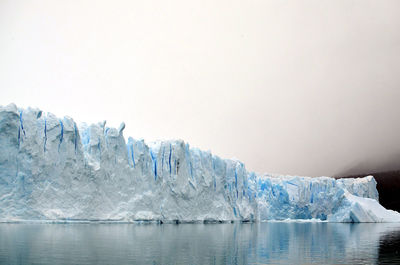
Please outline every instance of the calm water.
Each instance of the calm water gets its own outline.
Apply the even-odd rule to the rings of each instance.
[[[262,223],[260,224],[181,224],[177,225],[95,224],[0,224],[0,264],[379,264],[400,264],[400,224],[340,224],[318,223]]]

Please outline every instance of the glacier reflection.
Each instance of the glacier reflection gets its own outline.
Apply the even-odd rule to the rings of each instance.
[[[400,224],[352,224],[318,223],[277,223],[241,224],[191,224],[169,225],[95,224],[0,224],[0,264],[177,264],[322,264],[345,264],[400,262],[400,258],[396,252],[396,241],[400,233]]]

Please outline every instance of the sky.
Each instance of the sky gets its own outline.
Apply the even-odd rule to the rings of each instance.
[[[71,1],[32,1],[0,0],[0,106],[14,102],[19,107],[37,107],[60,117],[67,116],[73,117],[75,121],[93,123],[106,120],[108,126],[118,127],[121,122],[126,122],[125,137],[143,138],[147,141],[167,139],[182,139],[191,145],[225,158],[236,158],[245,163],[247,169],[259,172],[315,176],[329,176],[364,173],[400,168],[400,0],[275,1],[248,0],[160,1],[101,1],[97,0]]]

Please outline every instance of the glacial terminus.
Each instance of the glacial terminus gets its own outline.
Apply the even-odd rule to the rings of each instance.
[[[375,179],[371,175],[361,179],[335,179],[327,177],[317,178],[260,174],[248,171],[240,161],[222,158],[192,147],[180,140],[162,141],[150,143],[129,137],[127,142],[123,135],[125,123],[117,129],[107,127],[105,122],[90,125],[84,124],[78,125],[69,117],[60,118],[35,108],[19,109],[13,104],[0,108],[0,220],[4,222],[17,221],[117,221],[196,222],[289,220],[294,219],[339,222],[400,222],[400,214],[382,207],[378,202],[378,196]]]

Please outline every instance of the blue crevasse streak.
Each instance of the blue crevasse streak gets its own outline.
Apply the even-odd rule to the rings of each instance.
[[[108,137],[106,136],[108,136],[108,132],[110,128],[107,127],[104,131],[105,141],[105,142],[108,147],[108,140],[107,142]]]
[[[294,186],[298,186],[298,185],[292,182],[288,181],[287,182],[287,183]]]
[[[161,167],[161,171],[163,172],[164,162],[165,148],[165,146],[163,146],[162,159]]]
[[[172,170],[171,162],[172,150],[172,146],[170,143],[169,161],[169,172],[171,176]]]
[[[74,123],[74,143],[75,155],[77,152],[77,139],[78,133],[76,125],[76,123]]]
[[[193,163],[189,162],[190,166],[190,172],[192,180],[194,178],[193,175],[193,171],[192,164]]]
[[[150,150],[150,153],[153,164],[153,169],[155,177],[155,180],[157,180],[157,158],[154,154],[152,150]]]
[[[20,147],[20,132],[21,128],[19,126],[18,131],[18,147]]]
[[[20,111],[20,125],[24,135],[25,137],[26,135],[23,125],[22,113],[24,112]]]
[[[63,137],[64,129],[62,121],[60,119],[59,123],[60,121],[61,130],[60,141],[58,147],[58,152],[60,149],[60,147],[63,141]]]
[[[44,145],[43,149],[44,147],[44,152],[46,152],[47,135],[47,122],[45,118],[44,136],[45,136],[44,139]]]
[[[189,166],[190,175],[193,180],[194,180],[192,166],[191,157],[189,149],[189,144],[186,144],[185,150]]]
[[[235,186],[237,190],[237,177],[238,179],[237,172],[237,168],[235,168]]]
[[[101,148],[101,141],[99,136],[98,138],[98,142],[97,147],[99,151],[99,160],[101,160],[101,151],[102,153]]]
[[[135,168],[135,162],[134,153],[133,144],[130,145],[131,158],[133,163],[133,167]]]

